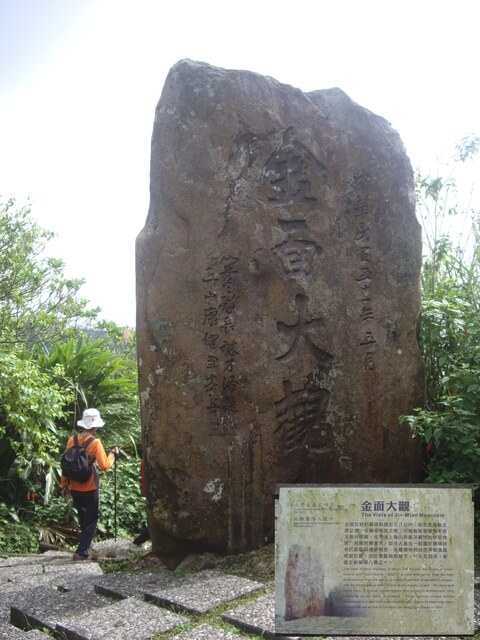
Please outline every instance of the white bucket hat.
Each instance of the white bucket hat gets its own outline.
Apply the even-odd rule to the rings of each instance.
[[[88,408],[90,409],[85,409],[82,416],[82,420],[78,421],[77,424],[78,426],[88,430],[95,428],[99,428],[104,426],[104,422],[101,417],[100,413],[97,409],[93,408]]]

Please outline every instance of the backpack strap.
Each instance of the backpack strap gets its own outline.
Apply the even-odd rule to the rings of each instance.
[[[86,450],[86,449],[91,442],[95,439],[93,436],[89,437],[85,442],[80,445],[78,439],[78,435],[75,434],[74,437],[74,446],[77,448],[81,447],[80,446]]]
[[[96,439],[92,436],[91,436],[81,445],[88,455],[89,460],[89,464],[92,466],[95,462],[95,458],[90,455],[87,450],[87,448],[91,442],[95,440]]]

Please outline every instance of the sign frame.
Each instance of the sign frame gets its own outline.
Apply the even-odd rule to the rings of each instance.
[[[464,635],[474,635],[474,517],[472,485],[404,484],[327,484],[305,485],[279,484],[276,488],[275,575],[275,634],[280,635]]]

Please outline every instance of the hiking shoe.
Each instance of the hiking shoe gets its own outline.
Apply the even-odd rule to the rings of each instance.
[[[89,559],[89,556],[76,553],[74,553],[73,558],[73,562],[81,561],[85,561]]]
[[[145,527],[136,538],[132,541],[134,545],[139,546],[146,542],[146,541],[150,539],[149,529]]]

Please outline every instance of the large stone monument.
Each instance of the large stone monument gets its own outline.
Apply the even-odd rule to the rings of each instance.
[[[274,488],[276,483],[359,482],[411,482],[419,477],[418,445],[397,419],[423,402],[423,373],[415,334],[419,310],[420,228],[416,219],[412,171],[399,136],[386,121],[354,103],[339,88],[307,93],[251,72],[229,71],[184,59],[170,69],[156,113],[152,142],[150,210],[137,242],[138,342],[141,406],[146,470],[149,487],[148,507],[154,550],[165,554],[200,549],[236,551],[256,547],[272,538],[274,527]]]

